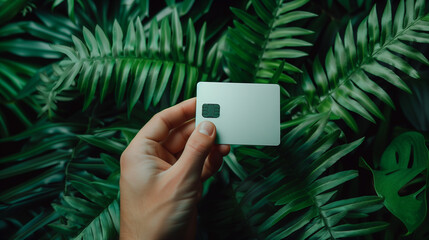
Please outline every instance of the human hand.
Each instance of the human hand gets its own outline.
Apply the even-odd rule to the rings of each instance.
[[[120,239],[195,239],[197,209],[197,202],[201,195],[203,181],[217,172],[222,162],[222,157],[230,151],[230,145],[215,145],[216,128],[211,122],[201,122],[195,130],[195,115],[196,99],[192,98],[177,105],[157,113],[138,133],[121,156],[120,199]]]

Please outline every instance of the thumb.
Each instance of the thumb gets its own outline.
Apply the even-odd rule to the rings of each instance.
[[[195,176],[199,178],[201,175],[204,162],[206,158],[210,152],[214,143],[216,135],[216,128],[214,124],[208,121],[202,121],[197,127],[190,136],[180,157],[176,163],[172,166],[181,174],[189,175],[190,174]]]

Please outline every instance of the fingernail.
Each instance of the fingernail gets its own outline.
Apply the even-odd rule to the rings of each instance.
[[[210,136],[211,136],[214,130],[214,124],[208,121],[205,121],[201,123],[199,128],[199,132],[205,135]]]

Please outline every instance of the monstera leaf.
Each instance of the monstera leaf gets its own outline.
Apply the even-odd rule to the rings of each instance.
[[[382,156],[379,170],[373,170],[375,190],[379,196],[383,197],[386,208],[403,222],[407,228],[409,234],[413,232],[425,219],[427,210],[427,201],[426,197],[427,181],[424,177],[428,168],[429,158],[428,150],[425,144],[425,139],[420,133],[414,132],[407,132],[395,138],[385,151]],[[409,194],[411,188],[411,193]]]

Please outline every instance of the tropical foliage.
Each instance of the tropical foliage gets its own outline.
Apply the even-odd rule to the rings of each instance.
[[[203,0],[163,1],[133,0],[107,1],[80,0],[30,1],[5,0],[0,2],[0,140],[2,152],[0,159],[0,236],[10,239],[117,239],[119,231],[119,156],[140,128],[157,112],[195,95],[196,82],[203,81],[277,83],[281,90],[281,144],[277,147],[233,146],[220,171],[206,182],[199,208],[199,227],[196,239],[338,239],[343,238],[370,239],[429,238],[427,208],[428,195],[429,85],[429,9],[423,0],[352,0],[254,0],[224,1]]]

